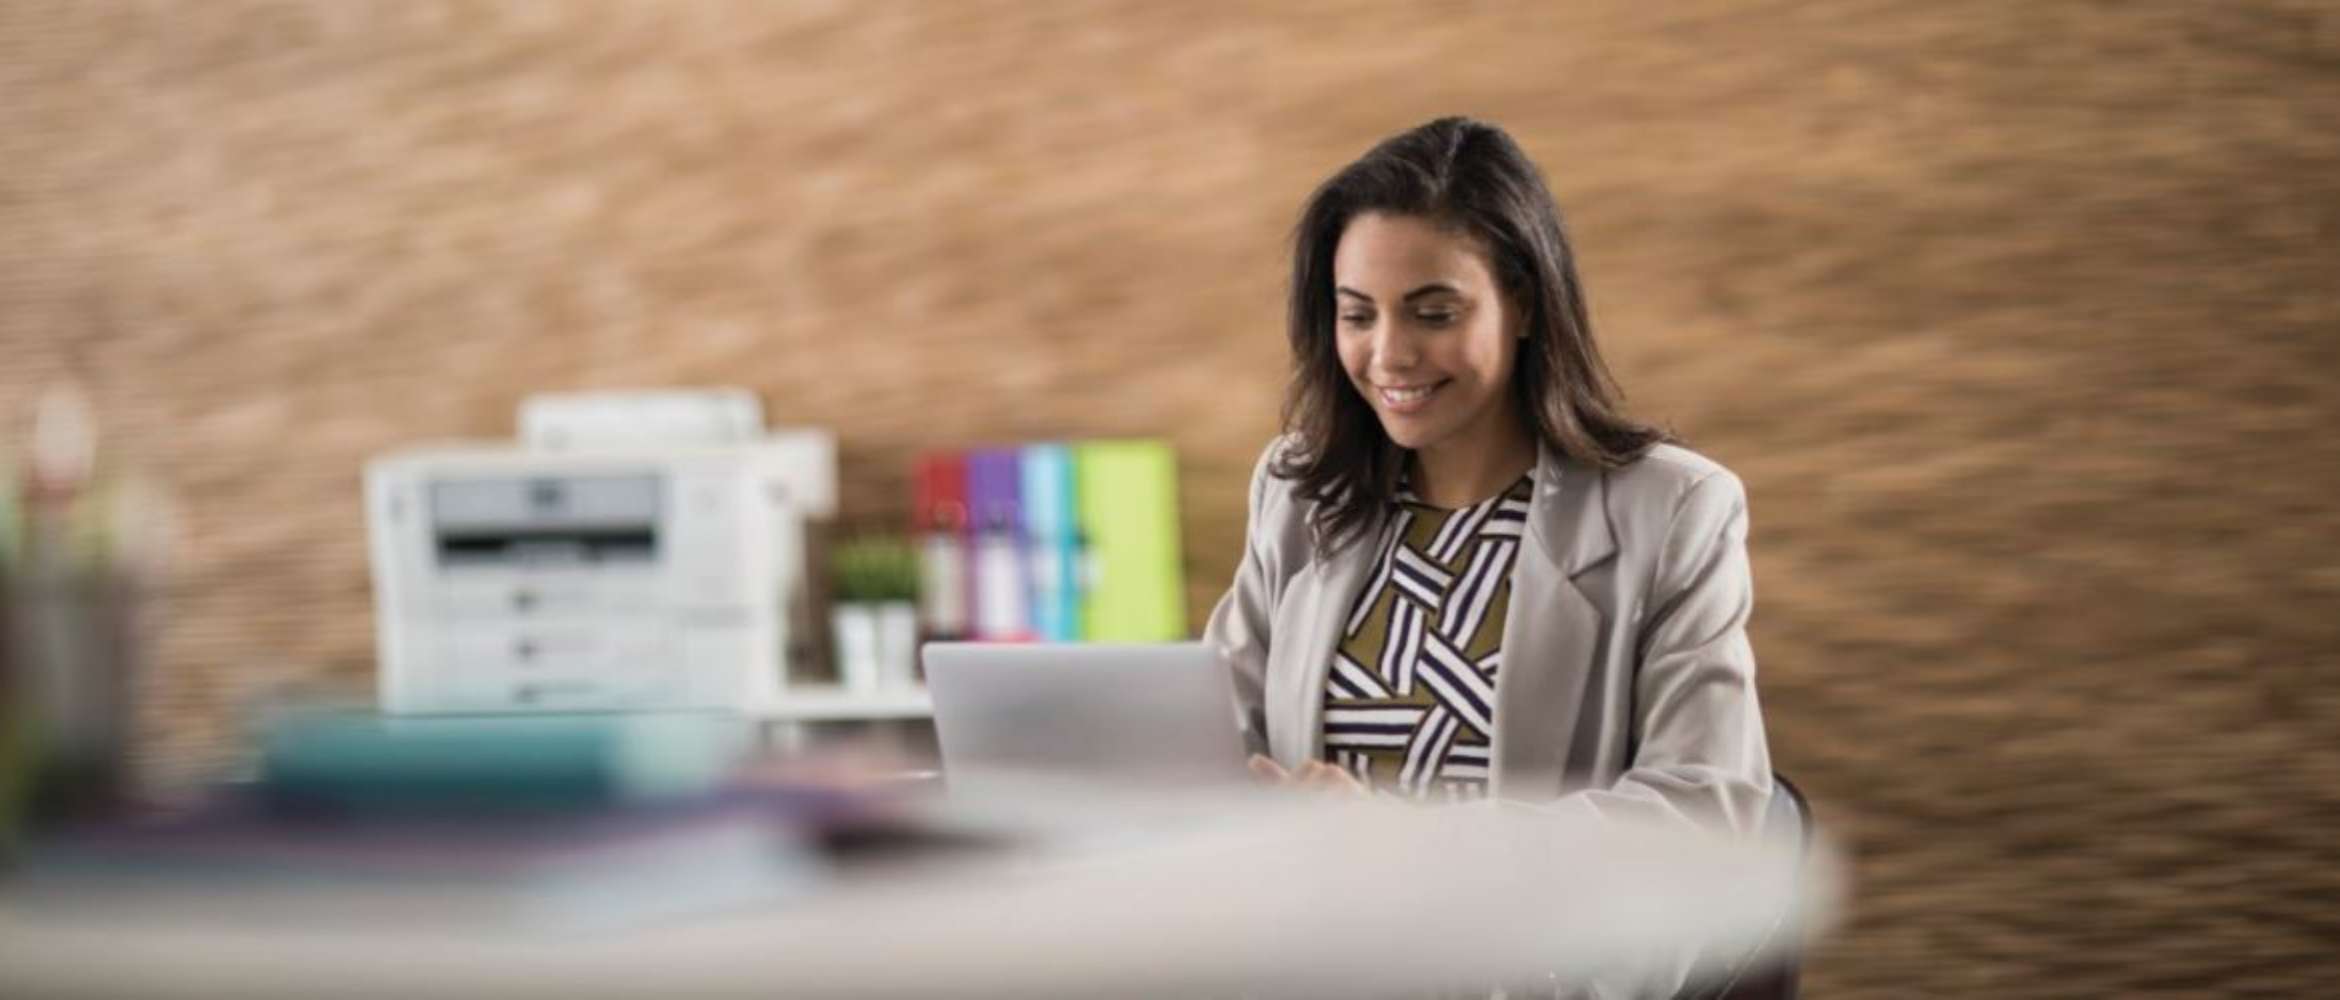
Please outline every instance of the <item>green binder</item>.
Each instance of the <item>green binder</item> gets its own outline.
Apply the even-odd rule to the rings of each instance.
[[[1084,442],[1076,446],[1079,516],[1087,547],[1088,590],[1083,611],[1082,639],[1093,642],[1159,642],[1183,639],[1187,633],[1174,452],[1166,442],[1146,440]]]

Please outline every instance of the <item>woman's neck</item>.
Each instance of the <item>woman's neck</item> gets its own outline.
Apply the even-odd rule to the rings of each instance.
[[[1413,451],[1413,488],[1416,495],[1431,506],[1452,509],[1470,506],[1502,492],[1537,463],[1537,449],[1533,439],[1519,420],[1504,420],[1489,429],[1490,433],[1457,435],[1460,439]]]

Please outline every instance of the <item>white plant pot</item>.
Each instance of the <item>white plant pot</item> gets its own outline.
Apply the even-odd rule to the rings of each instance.
[[[879,686],[888,689],[901,691],[918,686],[917,666],[919,627],[917,607],[913,602],[901,601],[875,604]]]
[[[884,672],[880,609],[883,605],[860,603],[834,605],[831,611],[832,634],[840,685],[849,692],[866,694],[880,689]]]

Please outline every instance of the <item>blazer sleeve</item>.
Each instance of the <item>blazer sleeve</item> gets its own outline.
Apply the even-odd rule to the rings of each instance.
[[[1745,631],[1754,599],[1746,545],[1748,518],[1744,489],[1734,474],[1718,469],[1686,489],[1669,523],[1651,580],[1646,614],[1637,636],[1633,729],[1636,747],[1629,767],[1612,787],[1578,792],[1566,797],[1604,816],[1659,822],[1687,821],[1710,829],[1748,835],[1758,833],[1772,790],[1771,768],[1755,684],[1755,659]]]
[[[1272,530],[1267,511],[1276,444],[1271,444],[1256,465],[1250,486],[1244,553],[1230,588],[1214,608],[1202,635],[1206,647],[1231,671],[1246,743],[1251,752],[1264,753],[1267,749],[1264,690],[1275,604],[1280,592],[1281,568],[1267,534]]]

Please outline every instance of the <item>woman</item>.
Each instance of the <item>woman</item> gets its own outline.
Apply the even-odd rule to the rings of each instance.
[[[1234,670],[1260,772],[1280,780],[1444,799],[1492,797],[1743,832],[1756,829],[1772,787],[1745,626],[1751,605],[1744,493],[1732,473],[1625,416],[1593,338],[1571,248],[1540,172],[1508,135],[1490,124],[1448,117],[1390,138],[1325,182],[1309,200],[1297,229],[1288,323],[1296,370],[1285,411],[1286,434],[1264,452],[1252,478],[1247,548],[1231,589],[1212,614],[1204,639]]]

